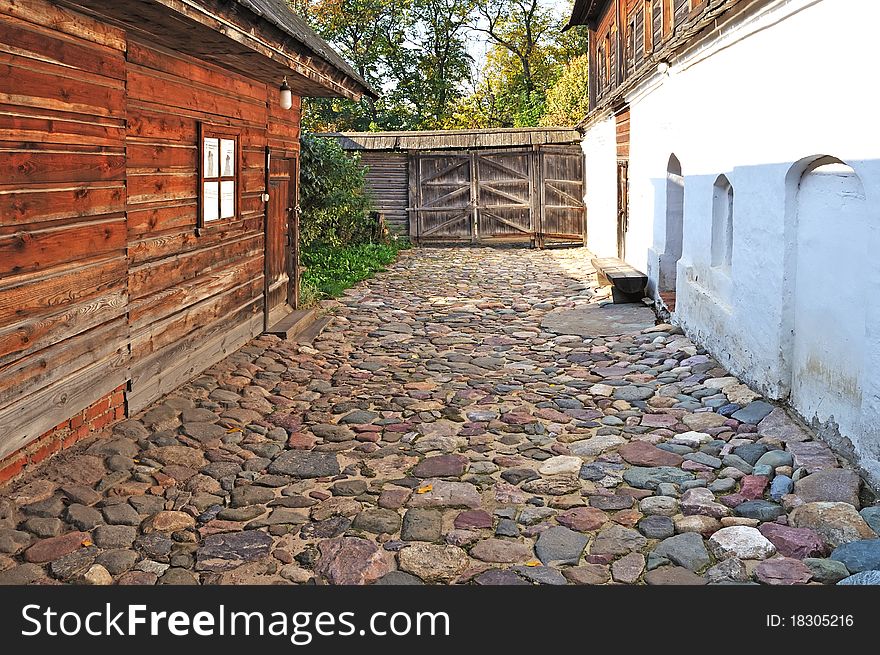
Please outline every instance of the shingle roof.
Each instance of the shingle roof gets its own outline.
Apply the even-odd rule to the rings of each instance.
[[[298,40],[316,55],[351,78],[364,88],[368,94],[378,98],[378,95],[364,79],[328,44],[315,33],[302,18],[293,11],[285,0],[235,0],[236,2]]]

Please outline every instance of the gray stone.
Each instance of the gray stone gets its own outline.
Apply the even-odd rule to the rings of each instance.
[[[328,442],[335,443],[350,441],[355,438],[354,432],[350,429],[342,425],[322,424],[311,426],[310,429],[314,435]]]
[[[424,585],[424,582],[419,578],[407,572],[394,570],[386,574],[377,580],[372,584],[377,585],[410,586],[415,586]]]
[[[734,448],[733,454],[739,457],[751,466],[754,466],[759,459],[768,451],[768,447],[764,444],[758,443],[749,443]],[[736,466],[730,461],[724,461],[725,466]]]
[[[839,546],[831,553],[830,559],[842,562],[851,573],[857,573],[870,570],[880,570],[880,539],[871,539],[853,541]]]
[[[135,564],[138,558],[138,554],[135,551],[126,549],[114,549],[100,553],[96,558],[95,562],[105,567],[111,575],[119,575],[131,569]]]
[[[840,580],[837,584],[840,585],[856,585],[860,586],[873,585],[880,585],[880,571],[873,570],[861,572]]]
[[[743,503],[737,506],[733,512],[738,516],[748,518],[756,519],[760,521],[772,521],[786,513],[780,505],[762,500],[752,500]]]
[[[761,401],[754,401],[732,414],[732,418],[741,422],[756,425],[766,417],[773,411],[774,407],[768,403]]]
[[[43,538],[59,536],[63,529],[63,524],[61,520],[57,518],[32,517],[25,521],[21,527],[38,537]]]
[[[805,468],[808,473],[814,473],[821,470],[838,468],[837,460],[832,451],[823,443],[816,441],[809,441],[800,443],[787,443],[787,449],[792,453],[795,468]]]
[[[220,534],[207,536],[196,554],[197,559],[196,570],[221,571],[227,570],[237,567],[242,563],[256,560],[266,556],[274,540],[266,533],[256,530]]]
[[[284,452],[273,461],[268,468],[269,473],[287,475],[298,478],[316,478],[337,475],[341,472],[336,454],[320,452],[290,450]]]
[[[544,585],[559,586],[567,585],[568,582],[564,575],[556,569],[548,566],[513,566],[512,571],[529,580],[535,583]]]
[[[647,544],[645,537],[636,530],[618,525],[614,525],[601,531],[595,538],[590,547],[590,554],[602,555],[600,554],[622,555],[639,550]]]
[[[380,416],[374,412],[363,410],[355,410],[344,416],[339,421],[340,424],[369,424]]]
[[[68,581],[80,576],[88,570],[95,562],[99,549],[94,546],[79,549],[51,562],[49,568],[52,575],[57,578]]]
[[[94,508],[79,504],[73,504],[67,507],[66,518],[67,522],[80,530],[89,531],[93,529],[97,526],[104,523],[104,519],[100,511]]]
[[[112,525],[133,526],[138,526],[141,521],[141,517],[133,507],[126,503],[121,503],[107,506],[102,509],[103,515],[107,523]]]
[[[25,563],[0,572],[0,586],[17,585],[26,585],[31,584],[45,577],[45,575],[42,568],[36,564],[30,563]]]
[[[545,564],[571,564],[576,565],[587,543],[587,537],[566,527],[560,526],[554,526],[541,533],[535,545],[535,551],[539,559]]]
[[[664,539],[673,535],[675,531],[673,519],[667,516],[654,515],[645,517],[639,521],[637,527],[640,532],[650,539]]]
[[[863,508],[860,513],[863,519],[874,532],[880,534],[880,506]]]
[[[710,559],[702,538],[698,533],[688,532],[665,539],[654,549],[654,553],[692,571],[697,571],[709,565]]]
[[[711,468],[716,469],[722,467],[722,460],[702,452],[695,453],[690,453],[683,456],[685,460],[693,461]]]
[[[776,467],[785,466],[792,466],[793,460],[792,454],[782,450],[772,450],[765,453],[757,460],[756,465],[767,465],[775,469]]]
[[[396,511],[389,509],[376,508],[361,512],[356,516],[352,526],[354,529],[376,534],[392,534],[398,531],[401,525],[401,519],[399,515]]]
[[[833,584],[849,576],[850,574],[845,565],[840,562],[831,559],[819,558],[806,558],[802,560],[808,567],[812,573],[813,580],[825,584]]]
[[[94,542],[97,546],[103,549],[127,548],[131,547],[138,535],[136,527],[124,525],[105,525],[96,527],[92,533]]]
[[[408,510],[404,516],[401,532],[401,539],[408,541],[416,541],[435,542],[440,541],[442,530],[442,513],[436,510],[414,508]]]
[[[613,397],[618,400],[624,400],[630,402],[650,399],[654,394],[654,389],[650,387],[644,387],[633,385],[625,385],[627,386],[616,387],[613,393]]]
[[[648,489],[655,490],[662,483],[668,483],[681,484],[682,482],[695,479],[693,475],[674,467],[632,467],[624,472],[623,478],[630,486],[642,489]]]
[[[274,491],[270,488],[251,485],[245,485],[234,488],[230,494],[230,507],[237,508],[265,504],[274,499],[275,495]]]

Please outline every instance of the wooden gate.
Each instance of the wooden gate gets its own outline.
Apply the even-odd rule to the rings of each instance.
[[[295,227],[292,202],[296,191],[290,187],[295,181],[291,174],[295,171],[295,163],[286,159],[277,159],[273,157],[270,161],[268,186],[269,200],[266,222],[265,249],[266,265],[266,313],[265,322],[267,329],[294,310],[290,305],[292,292],[291,282],[295,275],[291,253],[293,242],[291,238],[291,227]]]
[[[541,178],[540,218],[539,245],[544,246],[547,241],[585,241],[584,168],[584,156],[580,148],[573,148],[545,146],[541,150],[539,163]]]
[[[540,247],[551,241],[584,242],[583,153],[578,146],[536,146],[531,148],[499,149],[481,151],[413,153],[410,158],[410,236],[416,244],[446,242],[490,243],[505,242],[527,242]]]

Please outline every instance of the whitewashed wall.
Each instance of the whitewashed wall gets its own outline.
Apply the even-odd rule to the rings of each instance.
[[[726,366],[772,398],[787,398],[792,387],[793,329],[813,341],[862,338],[865,365],[857,375],[859,403],[841,401],[832,381],[819,411],[812,402],[806,419],[825,426],[826,436],[844,450],[854,450],[873,482],[880,483],[880,278],[880,108],[877,86],[866,77],[866,62],[875,60],[876,25],[880,23],[880,3],[864,0],[793,0],[777,2],[737,17],[672,62],[668,76],[655,75],[627,98],[631,106],[630,216],[626,260],[657,280],[659,259],[666,249],[665,187],[667,163],[672,152],[680,159],[685,183],[683,255],[678,265],[676,320]],[[844,160],[856,172],[864,192],[865,225],[859,229],[848,224],[845,215],[828,217],[828,231],[849,231],[864,242],[865,261],[817,251],[812,266],[824,268],[828,279],[814,289],[797,288],[797,265],[807,265],[798,254],[798,189],[802,171],[822,155]],[[615,152],[606,142],[614,137],[605,121],[589,129],[585,137],[589,243],[598,256],[615,256]],[[733,250],[730,269],[711,266],[713,185],[720,174],[726,175],[734,189]],[[813,298],[827,306],[827,320],[795,322],[795,305]],[[855,284],[865,293],[834,293],[837,286]],[[847,201],[846,197],[827,198],[828,211]],[[858,326],[841,328],[847,321],[856,321]]]

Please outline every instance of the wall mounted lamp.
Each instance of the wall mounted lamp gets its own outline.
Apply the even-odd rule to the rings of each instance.
[[[279,100],[281,108],[285,110],[290,110],[293,105],[292,91],[285,76],[280,87],[280,91]]]

